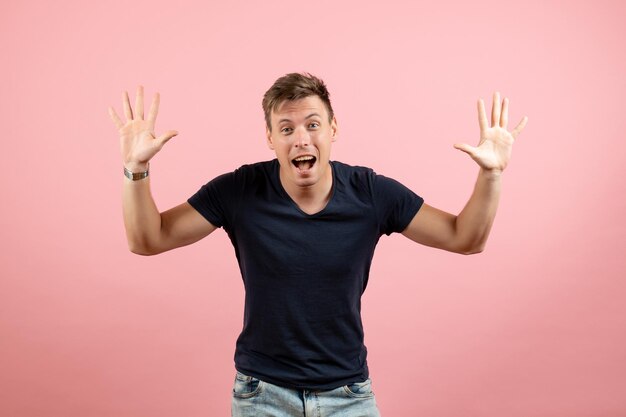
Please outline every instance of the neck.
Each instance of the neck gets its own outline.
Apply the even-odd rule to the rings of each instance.
[[[284,174],[282,168],[280,170],[280,180],[284,189],[291,198],[299,205],[320,205],[324,206],[330,198],[333,183],[332,168],[333,167],[329,166],[325,175],[315,184],[308,186],[299,186],[288,180]]]

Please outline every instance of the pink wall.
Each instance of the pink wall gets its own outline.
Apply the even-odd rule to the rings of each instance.
[[[626,416],[625,197],[624,99],[626,95],[625,4],[617,1],[504,2],[488,1],[440,3],[390,0],[379,5],[365,2],[196,2],[114,1],[3,2],[0,8],[2,175],[0,278],[0,415],[20,417],[151,416],[229,416],[234,344],[242,323],[243,289],[230,243],[222,230],[189,247],[146,259],[127,251],[121,214],[122,169],[117,133],[106,111],[111,104],[122,115],[120,94],[143,83],[147,97],[162,93],[157,133],[173,128],[180,132],[151,163],[153,194],[161,211],[181,203],[210,178],[246,163],[273,158],[264,141],[261,96],[276,78],[288,72],[307,70],[324,78],[330,88],[341,131],[332,159],[371,167],[406,184],[437,208],[458,213],[471,193],[478,168],[468,156],[452,147],[454,142],[478,140],[475,100],[482,96],[491,109],[491,93],[497,89],[510,98],[511,125],[527,114],[530,121],[515,145],[512,162],[505,173],[501,204],[487,250],[469,258],[416,245],[399,235],[381,238],[363,308],[370,367],[379,406],[384,416],[552,416]]]

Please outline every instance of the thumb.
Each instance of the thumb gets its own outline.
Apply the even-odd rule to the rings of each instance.
[[[470,145],[463,143],[458,143],[453,145],[454,147],[455,148],[464,152],[470,155],[474,155],[476,148]]]
[[[178,132],[174,130],[170,130],[163,134],[157,138],[156,139],[159,145],[159,147],[161,147],[168,141],[175,136],[178,135]]]

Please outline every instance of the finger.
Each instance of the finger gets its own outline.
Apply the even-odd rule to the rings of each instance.
[[[154,97],[150,108],[148,117],[148,121],[154,125],[158,112],[160,100],[160,96],[158,92],[157,92]]]
[[[155,139],[159,145],[159,149],[160,148],[168,141],[173,137],[179,134],[178,133],[177,131],[169,131]]]
[[[453,145],[454,147],[455,148],[464,152],[470,155],[474,155],[476,150],[476,148],[470,145],[463,143],[458,143]]]
[[[479,125],[481,133],[481,138],[482,136],[482,132],[484,132],[487,128],[488,120],[487,122],[486,114],[484,106],[484,103],[482,99],[479,99],[477,103],[478,113],[478,117]]]
[[[144,111],[143,90],[143,86],[139,85],[137,89],[135,107],[135,113],[136,117],[140,120],[143,120],[144,116]]]
[[[499,126],[505,129],[507,128],[508,120],[508,112],[509,102],[508,98],[505,97],[502,104],[502,113],[500,117],[500,121]]]
[[[125,114],[127,121],[129,121],[133,120],[133,115],[132,110],[129,99],[128,94],[125,90],[122,97],[123,105],[123,106]]]
[[[511,134],[515,140],[516,139],[518,135],[519,135],[526,125],[528,120],[528,116],[524,116],[522,120],[520,122],[513,130],[511,133]]]
[[[500,96],[499,92],[495,92],[493,96],[492,110],[492,114],[491,127],[495,127],[499,125],[501,109]]]
[[[109,114],[116,126],[118,130],[122,128],[124,124],[116,113],[114,109],[111,107],[109,107],[108,110]]]

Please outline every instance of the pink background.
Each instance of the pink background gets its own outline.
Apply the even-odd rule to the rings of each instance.
[[[209,179],[246,163],[274,158],[265,143],[261,96],[277,77],[291,71],[311,71],[328,83],[340,128],[332,159],[369,166],[404,183],[436,207],[458,214],[471,194],[477,171],[475,162],[451,146],[458,141],[477,142],[476,99],[483,97],[490,112],[493,90],[510,98],[510,128],[527,114],[530,122],[515,144],[513,158],[505,174],[500,209],[485,253],[466,257],[417,245],[399,235],[381,238],[362,305],[371,374],[382,416],[626,416],[625,196],[624,98],[626,91],[626,4],[618,1],[503,2],[485,1],[440,3],[404,1],[228,2],[118,1],[3,2],[0,8],[2,171],[0,279],[0,415],[22,417],[151,416],[229,416],[234,346],[243,319],[243,289],[233,250],[223,229],[194,245],[154,257],[141,257],[128,252],[121,214],[122,167],[117,132],[106,111],[112,105],[122,116],[121,93],[143,83],[148,102],[157,90],[162,94],[156,133],[175,128],[180,132],[151,163],[153,195],[161,212],[182,202]]]

